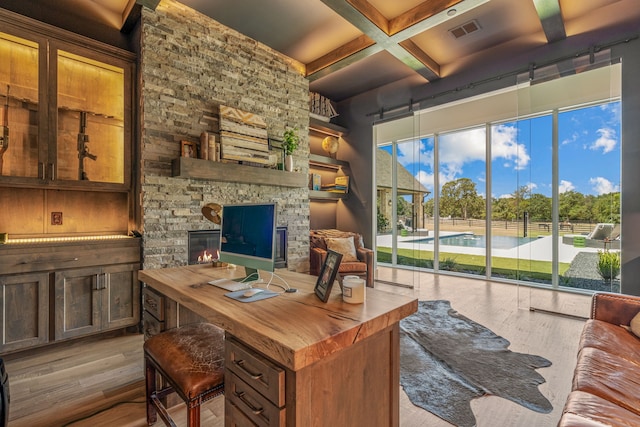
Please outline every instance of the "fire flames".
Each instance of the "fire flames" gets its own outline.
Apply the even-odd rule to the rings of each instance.
[[[208,250],[205,250],[202,255],[198,255],[197,262],[199,263],[203,263],[217,261],[218,257],[217,249],[213,252],[209,252]]]

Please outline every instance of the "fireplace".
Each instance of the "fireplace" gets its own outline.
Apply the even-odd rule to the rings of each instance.
[[[217,259],[217,253],[220,243],[220,229],[214,230],[206,230],[188,231],[188,264],[194,264],[211,263],[213,259]],[[277,226],[276,243],[276,251],[275,268],[287,268],[287,226]]]

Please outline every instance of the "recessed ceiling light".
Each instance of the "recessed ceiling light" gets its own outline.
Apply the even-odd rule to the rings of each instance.
[[[457,12],[457,10],[455,9],[450,9],[447,11],[447,15],[450,16],[454,16]]]

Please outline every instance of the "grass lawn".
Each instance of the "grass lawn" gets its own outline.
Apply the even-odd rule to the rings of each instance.
[[[492,276],[523,280],[546,281],[551,282],[552,262],[499,257],[493,256],[492,261]],[[476,274],[485,274],[485,256],[467,254],[440,252],[440,270],[458,271]],[[433,268],[433,261],[434,255],[433,251],[429,251],[409,249],[398,249],[398,264],[426,268]],[[377,262],[391,263],[391,248],[385,247],[377,247]],[[570,263],[559,263],[559,275],[563,275],[569,267]]]

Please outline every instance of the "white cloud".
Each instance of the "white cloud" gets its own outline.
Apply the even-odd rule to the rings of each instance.
[[[599,195],[606,194],[619,191],[619,187],[610,181],[603,177],[596,177],[594,178],[590,178],[589,182],[592,186],[592,189]]]
[[[575,188],[575,186],[569,181],[565,180],[561,180],[559,186],[559,193],[564,193],[569,191],[573,191]]]
[[[479,161],[484,162],[486,153],[485,146],[485,132],[484,128],[480,128],[443,135],[440,138],[440,145],[439,158],[444,175],[450,177],[454,177],[462,174],[464,164]]]
[[[579,135],[580,136],[578,132],[574,132],[571,136],[570,138],[566,139],[561,142],[561,145],[565,145],[570,144],[575,142],[579,139]]]
[[[492,127],[492,160],[503,158],[514,163],[514,169],[519,170],[526,168],[529,163],[530,158],[525,145],[517,142],[517,128],[513,126],[502,125]],[[505,162],[505,166],[509,163]]]
[[[416,163],[427,164],[433,165],[433,150],[427,148],[424,140],[414,140],[416,141],[405,142],[397,144],[397,158],[399,163],[404,166]]]
[[[603,154],[613,151],[617,144],[616,133],[615,129],[607,128],[602,128],[597,130],[597,132],[599,135],[598,139],[591,144],[589,148],[592,150],[598,150],[602,149]]]

